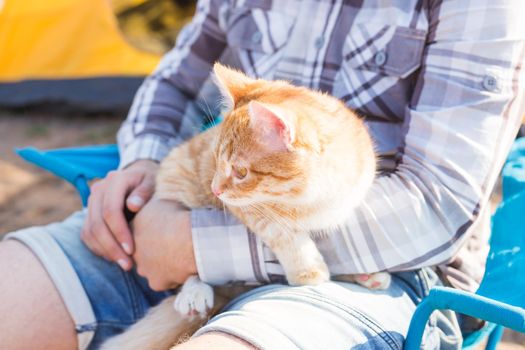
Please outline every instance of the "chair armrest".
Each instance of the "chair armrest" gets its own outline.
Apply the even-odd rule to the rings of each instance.
[[[440,310],[447,309],[495,323],[520,332],[525,332],[525,310],[521,308],[507,304],[476,294],[446,287],[436,287],[430,290],[429,294],[417,307],[410,324],[408,333],[405,342],[404,348],[408,350],[414,350],[419,349],[424,329],[431,314],[435,310]]]

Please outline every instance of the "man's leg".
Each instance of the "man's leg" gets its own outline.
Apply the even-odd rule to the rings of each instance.
[[[27,247],[16,241],[0,242],[0,316],[0,349],[57,349],[76,349],[77,341],[74,324],[59,294],[46,271],[39,261]]]
[[[1,243],[0,260],[0,349],[13,349],[13,342],[22,349],[65,349],[96,350],[108,338],[121,332],[144,315],[148,308],[164,299],[169,293],[157,293],[148,288],[146,281],[133,272],[129,273],[122,270],[117,264],[111,263],[93,254],[80,240],[80,233],[85,217],[85,212],[79,211],[63,221],[44,226],[32,227],[10,233],[6,237],[7,241]]]
[[[402,350],[409,323],[418,302],[438,280],[434,271],[427,270],[399,273],[394,276],[390,288],[383,291],[373,291],[354,284],[336,282],[315,286],[291,287],[280,285],[269,285],[252,291],[240,296],[222,313],[211,319],[207,325],[200,329],[190,341],[176,348],[182,350],[227,349],[247,350],[255,348],[289,350],[346,349],[353,348]],[[431,350],[453,350],[461,348],[461,335],[455,314],[444,311],[434,313],[428,323],[423,342],[423,348]]]

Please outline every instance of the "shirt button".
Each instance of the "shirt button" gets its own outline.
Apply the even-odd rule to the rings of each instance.
[[[252,35],[251,39],[253,43],[257,43],[256,44],[261,42],[262,38],[262,34],[260,32],[256,32]]]
[[[482,83],[483,88],[488,91],[494,91],[498,90],[498,82],[496,78],[494,76],[490,75],[485,75],[487,76],[484,76]]]
[[[387,59],[387,53],[384,51],[380,51],[376,53],[374,57],[374,61],[377,66],[382,66],[386,63]]]
[[[322,37],[318,37],[315,41],[315,46],[317,49],[321,49],[324,44],[324,37],[320,36]]]

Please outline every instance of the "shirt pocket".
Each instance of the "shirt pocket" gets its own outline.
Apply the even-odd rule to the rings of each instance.
[[[284,13],[276,11],[257,8],[234,8],[230,14],[227,25],[226,37],[229,47],[235,50],[244,51],[250,51],[261,54],[269,55],[273,54],[283,48],[288,41],[293,23],[293,19],[288,15]]]
[[[402,26],[370,22],[372,23],[361,23],[355,24],[345,39],[343,47],[343,64],[352,69],[366,70],[384,75],[396,77],[402,79],[407,77],[421,66],[422,56],[426,38],[426,31]]]

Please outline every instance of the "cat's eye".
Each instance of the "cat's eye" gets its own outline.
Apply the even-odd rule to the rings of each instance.
[[[238,178],[238,179],[242,179],[246,177],[248,170],[244,167],[235,167],[234,165],[233,170],[234,176]]]

